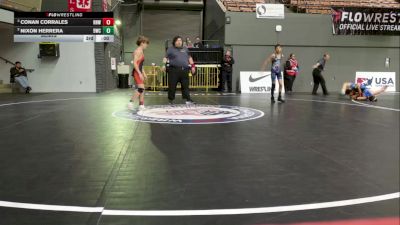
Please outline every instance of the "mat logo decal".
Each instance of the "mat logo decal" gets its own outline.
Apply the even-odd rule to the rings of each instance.
[[[248,108],[235,106],[215,105],[196,105],[192,106],[180,105],[157,105],[153,106],[147,106],[145,110],[135,112],[129,110],[125,110],[114,112],[113,116],[120,118],[143,122],[153,123],[176,124],[208,124],[229,123],[252,120],[264,116],[263,112],[259,110]]]

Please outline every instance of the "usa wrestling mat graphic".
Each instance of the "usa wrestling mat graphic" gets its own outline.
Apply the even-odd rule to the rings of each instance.
[[[113,113],[114,117],[137,121],[150,123],[173,124],[208,124],[229,123],[245,121],[256,119],[265,116],[263,112],[259,110],[244,107],[220,105],[195,105],[191,106],[183,105],[155,105],[153,106],[146,106],[146,109],[137,112],[128,110],[118,111]]]

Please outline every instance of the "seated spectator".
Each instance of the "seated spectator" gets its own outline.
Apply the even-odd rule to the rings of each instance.
[[[15,66],[10,69],[10,83],[15,83],[15,81],[19,83],[25,90],[26,95],[27,94],[33,89],[29,86],[29,82],[27,76],[26,70],[22,67],[21,62],[16,61]]]
[[[201,40],[200,37],[196,37],[195,42],[193,46],[195,48],[203,48],[203,45]]]
[[[186,38],[186,41],[184,43],[184,47],[189,48],[193,48],[193,45],[190,39],[191,38]]]

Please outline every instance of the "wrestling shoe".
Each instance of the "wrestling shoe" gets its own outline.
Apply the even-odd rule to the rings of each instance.
[[[370,96],[372,97],[369,97],[369,100],[372,102],[377,102],[378,99],[374,96]]]
[[[279,102],[284,103],[285,103],[285,99],[284,101],[280,95],[278,98],[278,100]]]

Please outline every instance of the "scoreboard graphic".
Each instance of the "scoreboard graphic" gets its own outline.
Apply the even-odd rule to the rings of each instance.
[[[113,12],[15,12],[14,23],[14,42],[114,42],[114,21]]]

